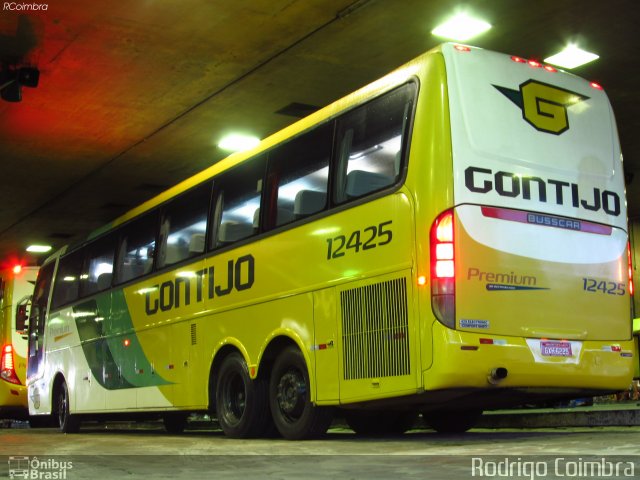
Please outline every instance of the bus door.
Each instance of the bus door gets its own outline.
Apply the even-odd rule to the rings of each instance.
[[[55,262],[52,262],[40,269],[37,279],[33,295],[28,327],[28,333],[29,337],[28,344],[27,379],[29,390],[29,406],[39,410],[41,405],[40,398],[41,393],[35,387],[35,395],[32,391],[32,387],[44,374],[45,342],[45,328],[50,299],[51,288],[55,266]]]

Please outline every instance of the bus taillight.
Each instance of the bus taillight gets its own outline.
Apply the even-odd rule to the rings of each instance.
[[[634,294],[633,272],[633,271],[630,242],[627,245],[628,268],[628,272],[629,292],[632,297]]]
[[[0,362],[0,378],[10,383],[16,384],[20,385],[21,383],[16,374],[14,361],[13,348],[11,344],[7,344],[3,347]]]
[[[432,308],[437,319],[446,326],[454,329],[455,323],[455,286],[454,219],[453,210],[447,210],[438,216],[432,225],[430,235]]]

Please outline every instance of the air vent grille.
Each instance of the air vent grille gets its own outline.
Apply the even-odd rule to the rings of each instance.
[[[344,354],[343,365],[344,380],[408,375],[410,370],[408,316],[406,286],[406,278],[401,278],[342,291],[340,295],[342,319],[342,338]]]

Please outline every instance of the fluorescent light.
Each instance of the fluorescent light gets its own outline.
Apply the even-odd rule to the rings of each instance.
[[[38,253],[44,253],[49,252],[52,248],[52,246],[46,245],[29,245],[26,250],[27,252]]]
[[[565,49],[560,52],[545,59],[545,62],[565,68],[572,69],[598,59],[598,55],[581,49],[574,45],[568,45]]]
[[[461,41],[465,41],[474,37],[490,29],[491,25],[485,21],[471,17],[464,13],[460,13],[451,18],[444,23],[438,26],[432,30],[431,34],[441,37]]]
[[[218,147],[224,150],[236,152],[250,149],[256,146],[260,143],[260,139],[256,137],[247,135],[239,134],[230,134],[221,139],[219,143],[218,142]]]

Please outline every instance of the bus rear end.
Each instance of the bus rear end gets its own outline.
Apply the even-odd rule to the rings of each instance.
[[[604,393],[627,388],[632,378],[631,305],[632,285],[629,272],[623,166],[615,122],[607,96],[600,86],[537,62],[478,49],[445,45],[442,50],[446,64],[452,139],[454,206],[440,214],[431,228],[430,243],[432,308],[438,321],[433,323],[433,363],[425,374],[425,384],[428,389],[484,388],[488,405],[530,398]]]

